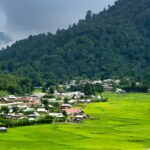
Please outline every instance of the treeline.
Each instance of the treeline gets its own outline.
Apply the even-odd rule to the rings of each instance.
[[[0,116],[0,126],[10,127],[25,126],[33,125],[37,124],[41,124],[52,123],[53,119],[53,117],[49,116],[43,116],[35,120],[32,120],[32,121],[28,119],[7,119],[3,117]]]
[[[148,90],[150,87],[150,80],[144,80],[140,82],[138,82],[132,79],[128,79],[127,81],[127,79],[125,80],[123,79],[120,84],[119,87],[120,88],[127,92],[148,92]]]
[[[2,95],[6,93],[16,95],[21,95],[26,94],[32,92],[34,88],[33,85],[32,81],[30,79],[21,77],[16,77],[16,76],[9,73],[0,73],[0,95],[2,96],[4,96]]]

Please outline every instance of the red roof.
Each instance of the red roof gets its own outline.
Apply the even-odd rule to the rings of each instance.
[[[64,111],[68,114],[78,114],[82,112],[82,109],[74,108],[67,108],[62,110]]]
[[[17,100],[24,101],[35,101],[37,99],[30,97],[20,97],[18,98],[17,99]]]

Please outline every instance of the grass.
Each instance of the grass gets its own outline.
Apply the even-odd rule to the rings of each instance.
[[[0,134],[0,150],[149,150],[150,148],[150,95],[146,94],[137,94],[139,93],[131,94],[120,95],[109,93],[105,93],[105,96],[109,97],[109,102],[105,103],[96,103],[88,104],[84,111],[92,117],[88,120],[81,124],[57,124],[34,126],[22,127],[9,129],[8,133],[4,134]]]
[[[6,91],[0,91],[0,97],[4,97],[9,95],[10,94]]]
[[[36,88],[35,88],[33,92],[35,94],[37,94],[42,93],[42,89]]]

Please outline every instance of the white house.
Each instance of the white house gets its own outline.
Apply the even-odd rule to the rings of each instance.
[[[6,98],[9,100],[15,100],[17,98],[13,95],[10,95]]]
[[[116,93],[125,93],[125,91],[121,89],[117,88],[116,91]]]
[[[34,108],[28,108],[30,107],[26,108],[26,109],[22,111],[25,112],[29,112],[29,111],[33,112],[34,110]]]
[[[60,94],[64,97],[73,97],[80,98],[81,96],[85,96],[85,94],[79,91],[75,91],[77,92],[72,92],[64,93]]]
[[[65,116],[61,113],[49,113],[50,116],[58,118],[63,118]]]
[[[0,132],[7,132],[7,128],[5,127],[0,127]]]
[[[44,108],[39,108],[38,107],[37,112],[42,113],[46,113],[48,111]]]

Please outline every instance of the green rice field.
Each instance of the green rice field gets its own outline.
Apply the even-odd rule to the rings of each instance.
[[[92,103],[86,105],[85,112],[90,115],[91,119],[87,120],[80,124],[56,124],[42,125],[22,127],[8,129],[8,133],[0,133],[0,150],[150,150],[150,94],[143,94],[135,93],[120,95],[109,93],[103,94],[108,97],[109,101],[105,103]]]

